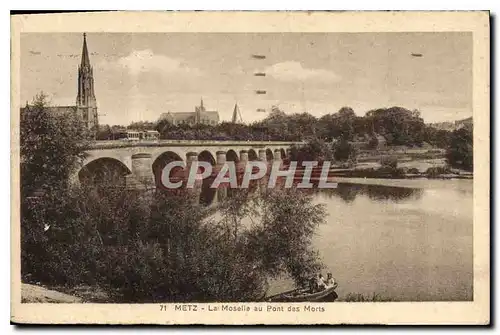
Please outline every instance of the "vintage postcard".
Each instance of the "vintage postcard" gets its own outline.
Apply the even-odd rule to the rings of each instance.
[[[490,207],[489,12],[104,12],[12,16],[11,58],[12,92],[12,235],[11,322],[22,324],[155,324],[163,325],[342,324],[422,324],[487,325],[490,321]]]

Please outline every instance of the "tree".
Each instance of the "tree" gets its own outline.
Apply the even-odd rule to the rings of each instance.
[[[45,230],[50,229],[55,221],[64,217],[65,201],[69,192],[70,178],[85,157],[85,151],[88,147],[90,134],[75,112],[55,112],[48,107],[47,98],[42,92],[34,98],[33,103],[21,110],[20,119],[21,202],[21,227],[22,271],[23,275],[29,273],[29,269],[36,264],[41,264],[38,274],[48,270],[42,266],[49,264],[39,260],[51,256],[48,236]],[[60,254],[67,258],[67,254]]]
[[[295,145],[291,147],[290,158],[293,161],[297,161],[299,165],[304,161],[333,161],[333,152],[331,143],[328,143],[322,140],[316,138],[312,138],[304,145],[299,147]]]
[[[271,139],[276,140],[285,140],[289,138],[290,131],[288,121],[289,119],[285,112],[281,110],[278,106],[273,106],[271,112],[265,119],[261,121],[256,123],[255,126],[263,129]]]
[[[429,143],[440,148],[449,148],[452,132],[449,132],[451,131],[441,129],[437,129],[431,126],[426,126],[424,132],[424,140]]]
[[[354,112],[352,108],[348,107],[342,107],[337,113],[326,115],[320,118],[318,122],[318,136],[325,139],[329,140],[338,139],[343,139],[348,141],[353,140],[356,128],[359,128],[359,121]]]
[[[43,283],[71,286],[82,284],[96,286],[106,291],[115,302],[155,302],[256,301],[265,294],[268,279],[287,274],[301,284],[323,266],[312,245],[312,237],[317,226],[325,221],[324,207],[313,203],[310,196],[296,189],[280,191],[270,190],[257,199],[248,196],[248,190],[236,190],[237,194],[221,204],[221,218],[216,220],[201,206],[195,204],[189,193],[169,194],[159,192],[149,193],[108,188],[99,193],[90,188],[74,188],[63,198],[55,199],[60,210],[49,215],[39,216],[51,228],[42,234],[36,247],[23,248],[23,275],[31,274],[34,279]],[[39,203],[40,207],[48,209],[48,203]],[[253,224],[244,224],[249,219]]]
[[[91,135],[76,114],[72,112],[52,112],[48,106],[46,94],[41,93],[34,98],[33,103],[21,110],[20,121],[20,148],[21,170],[21,188],[22,196],[25,197],[35,190],[41,190],[48,191],[67,186],[70,176],[81,163],[85,155],[85,150],[89,147]]]
[[[354,135],[354,125],[356,118],[356,116],[352,108],[348,107],[342,107],[338,113],[334,114],[334,121],[337,125],[339,130],[339,138],[346,140],[352,140]]]
[[[464,127],[457,130],[453,131],[450,141],[450,145],[446,153],[446,157],[449,164],[454,167],[462,168],[466,170],[473,171],[473,134],[472,127]]]
[[[316,129],[318,120],[313,116],[307,113],[296,113],[298,114],[293,114],[289,116],[288,121],[288,128],[294,131],[291,135],[293,138],[298,140],[307,138],[316,137]]]
[[[345,139],[342,139],[334,144],[333,153],[334,159],[338,161],[355,161],[357,153],[355,147]]]
[[[332,141],[334,139],[338,136],[338,130],[334,124],[333,120],[333,116],[330,114],[329,114],[322,116],[318,121],[317,129],[318,129],[317,133],[318,137],[328,141]]]
[[[151,130],[155,130],[156,126],[157,125],[153,122],[147,121],[137,121],[130,123],[127,127],[127,129],[131,129],[140,131]]]
[[[383,156],[380,161],[381,166],[382,168],[395,169],[397,168],[398,162],[397,157],[389,156]]]
[[[384,108],[368,111],[365,117],[372,127],[372,131],[376,133],[381,134],[387,139],[389,145],[421,145],[424,139],[425,124],[418,111],[413,111],[400,107],[393,107],[389,108]]]
[[[96,140],[111,140],[112,138],[112,131],[110,126],[106,124],[107,125],[99,125],[97,130],[96,133]]]
[[[311,195],[296,188],[268,190],[258,198],[253,198],[241,201],[247,197],[239,195],[229,199],[222,212],[230,216],[230,220],[226,221],[230,226],[234,226],[236,220],[240,235],[235,240],[243,255],[239,257],[250,263],[251,273],[260,273],[260,280],[264,280],[268,277],[275,278],[284,275],[290,276],[298,286],[305,285],[306,281],[319,271],[323,266],[317,253],[312,246],[312,238],[318,225],[324,223],[325,211],[324,205],[318,204],[313,204]],[[244,219],[251,219],[252,225],[242,225]],[[227,231],[228,227],[222,230]]]

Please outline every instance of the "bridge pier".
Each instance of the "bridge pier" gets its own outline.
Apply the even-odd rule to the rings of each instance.
[[[214,171],[218,174],[221,169],[226,162],[227,158],[226,157],[226,152],[221,150],[216,152],[216,165]],[[227,189],[225,188],[217,188],[213,203],[218,203],[224,201],[227,197]]]
[[[191,166],[193,162],[198,161],[198,153],[196,152],[188,152],[186,155],[186,166]]]
[[[132,173],[137,181],[143,184],[146,188],[150,188],[154,187],[154,177],[152,169],[152,155],[148,153],[140,153],[132,155],[131,159],[132,163]]]
[[[69,176],[69,183],[70,187],[78,187],[80,184],[79,174],[78,171],[73,171]]]
[[[262,149],[260,149],[259,152],[259,160],[266,162],[267,160],[266,150]]]
[[[276,149],[274,152],[274,161],[278,161],[281,162],[282,160],[281,150],[280,149]]]
[[[194,163],[195,165],[198,160],[198,153],[196,152],[188,152],[186,155],[186,166],[184,176],[185,183],[187,183],[187,179],[188,180],[191,167]],[[201,189],[202,185],[197,181],[195,181],[193,188],[186,188],[188,193],[192,195],[193,197],[194,203],[198,204],[200,199]]]
[[[243,149],[240,153],[240,162],[244,165],[246,165],[249,159],[248,151],[244,150]]]
[[[221,150],[216,152],[216,162],[215,171],[217,171],[218,172],[226,162],[226,152]]]

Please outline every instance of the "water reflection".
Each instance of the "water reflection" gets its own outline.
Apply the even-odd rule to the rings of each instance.
[[[453,181],[412,181],[413,187],[400,187],[359,183],[339,182],[337,188],[321,189],[317,187],[302,190],[313,197],[313,201],[325,204],[327,209],[326,223],[319,227],[313,243],[328,270],[332,272],[340,284],[337,292],[341,300],[351,293],[362,294],[368,297],[377,294],[390,300],[409,301],[458,301],[471,300],[473,296],[473,267],[472,234],[473,226],[472,181],[457,180]],[[211,189],[208,182],[201,185],[199,192],[200,204],[211,206],[231,197],[249,199],[266,191],[268,181],[267,177],[262,180],[251,182],[248,190],[225,188]],[[293,283],[285,278],[273,283],[268,294],[278,293],[293,288]],[[277,183],[277,188],[284,187],[284,183]]]
[[[370,199],[376,201],[390,201],[395,203],[411,199],[418,200],[422,197],[423,190],[417,188],[399,187],[375,185],[354,184],[346,183],[338,183],[337,187],[329,189],[319,188],[317,182],[312,189],[302,189],[303,191],[312,195],[319,194],[328,198],[341,198],[345,203],[350,203],[360,196],[366,196]],[[230,198],[237,194],[240,196],[253,194],[254,195],[266,189],[268,180],[264,179],[259,181],[252,181],[247,192],[240,192],[222,185],[218,190],[209,187],[214,179],[206,179],[201,186],[200,204],[207,205],[211,205],[217,201],[221,201],[226,198]],[[283,188],[285,183],[277,183],[277,188]]]
[[[412,199],[418,200],[423,195],[423,190],[414,188],[396,187],[376,185],[351,184],[345,183],[338,183],[337,188],[329,189],[315,189],[320,193],[329,197],[339,197],[347,203],[353,202],[357,196],[363,195],[368,196],[369,199],[377,201],[389,201],[398,202],[403,200]]]

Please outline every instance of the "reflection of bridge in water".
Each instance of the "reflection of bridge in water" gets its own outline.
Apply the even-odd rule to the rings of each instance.
[[[194,161],[203,161],[208,162],[213,166],[220,165],[229,160],[243,166],[247,161],[281,161],[289,156],[289,149],[294,144],[301,146],[302,142],[280,142],[240,141],[204,141],[162,140],[160,141],[129,142],[111,141],[98,141],[87,152],[87,156],[82,167],[73,178],[84,184],[92,184],[96,185],[105,184],[123,185],[132,188],[154,187],[161,185],[161,172],[168,163],[174,161],[183,161],[188,165]]]

